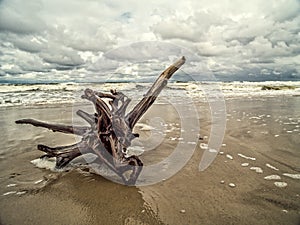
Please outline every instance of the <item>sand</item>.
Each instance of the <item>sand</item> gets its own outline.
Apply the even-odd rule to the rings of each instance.
[[[271,98],[227,100],[227,124],[225,136],[221,150],[224,154],[218,154],[213,163],[205,171],[199,172],[199,163],[204,150],[201,146],[206,146],[210,133],[210,113],[208,105],[203,103],[196,104],[200,113],[199,121],[201,126],[199,136],[206,137],[195,144],[195,152],[184,168],[170,178],[150,186],[130,187],[114,183],[99,176],[78,168],[59,173],[35,167],[30,161],[42,155],[35,147],[41,143],[51,146],[74,143],[73,136],[60,134],[27,125],[15,125],[14,120],[22,118],[34,118],[46,121],[68,123],[72,123],[72,105],[47,105],[32,107],[9,107],[0,109],[0,123],[2,129],[0,155],[0,224],[261,224],[300,224],[300,180],[296,179],[300,171],[299,131],[296,130],[299,124],[300,106],[300,98],[296,97]],[[145,153],[141,156],[145,164],[152,164],[168,156],[181,140],[179,136],[181,131],[176,128],[181,125],[177,114],[168,106],[162,104],[153,106],[140,122],[145,125],[154,117],[159,117],[163,111],[162,121],[170,125],[164,130],[163,141],[155,143],[151,135],[155,135],[151,129],[137,130],[141,135],[141,139],[147,144]],[[280,176],[281,180],[263,179],[271,174]],[[287,182],[287,187],[277,187],[274,182]],[[250,167],[260,167],[263,172],[258,174]],[[155,150],[148,150],[156,144]],[[289,177],[282,174],[294,174]],[[248,166],[241,165],[248,162]],[[226,155],[232,156],[231,160]],[[141,129],[147,126],[140,126]],[[185,143],[191,145],[195,143]]]

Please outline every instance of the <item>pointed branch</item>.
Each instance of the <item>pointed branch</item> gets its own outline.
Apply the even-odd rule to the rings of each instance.
[[[71,134],[75,134],[80,136],[84,135],[85,132],[89,130],[89,127],[79,126],[74,126],[58,124],[49,124],[41,121],[30,119],[23,119],[15,121],[18,124],[30,124],[37,127],[43,127],[51,130],[54,132],[59,132]]]
[[[133,110],[126,115],[126,120],[128,121],[130,129],[131,128],[133,128],[136,123],[149,108],[154,102],[161,91],[166,85],[168,80],[185,62],[185,58],[184,56],[167,68],[157,79],[148,91],[144,96],[142,100],[133,108]]]
[[[75,113],[89,123],[92,127],[95,126],[97,119],[94,115],[91,115],[87,113],[82,110],[79,110]]]

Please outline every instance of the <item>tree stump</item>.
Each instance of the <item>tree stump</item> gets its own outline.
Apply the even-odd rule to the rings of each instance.
[[[143,97],[127,115],[126,110],[131,100],[127,96],[120,92],[113,90],[109,93],[105,93],[94,91],[90,89],[85,90],[82,98],[89,100],[94,104],[96,113],[90,114],[79,109],[76,114],[89,123],[90,126],[77,126],[57,124],[51,124],[31,119],[23,119],[15,121],[18,124],[30,124],[34,126],[47,128],[55,132],[69,133],[81,136],[81,141],[75,144],[67,146],[51,147],[41,144],[37,146],[37,149],[47,153],[40,158],[49,157],[56,157],[56,168],[62,168],[75,158],[86,153],[93,153],[97,155],[100,160],[119,176],[125,184],[134,185],[142,169],[143,165],[142,161],[138,157],[134,155],[126,157],[127,148],[131,145],[131,141],[140,135],[132,132],[135,125],[142,116],[154,102],[159,94],[166,85],[169,79],[185,62],[184,56],[166,69],[157,79]],[[109,98],[108,105],[102,98]],[[129,172],[129,176],[124,175]]]

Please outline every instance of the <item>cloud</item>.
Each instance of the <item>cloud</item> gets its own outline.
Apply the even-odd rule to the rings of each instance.
[[[121,77],[133,77],[140,80],[153,76],[171,62],[182,55],[187,55],[187,61],[184,68],[185,72],[198,76],[210,73],[221,79],[269,79],[273,76],[279,79],[300,79],[299,51],[300,33],[300,4],[298,0],[243,1],[237,0],[194,0],[184,1],[180,0],[176,2],[169,0],[148,2],[144,0],[138,1],[130,0],[126,1],[108,0],[101,1],[93,0],[83,1],[77,0],[53,1],[41,0],[30,1],[12,0],[1,0],[0,5],[0,75],[4,77],[28,79],[52,80],[63,79],[78,80],[99,79],[100,75],[104,77],[108,75],[117,74]]]
[[[73,67],[82,65],[84,62],[78,53],[74,50],[70,48],[63,46],[57,47],[60,46],[53,43],[49,45],[47,51],[44,51],[38,55],[47,63],[54,64],[64,66]]]
[[[43,29],[45,25],[38,12],[40,11],[41,5],[39,1],[27,1],[26,4],[21,0],[13,0],[9,1],[0,1],[0,31],[5,31],[22,34],[39,32]]]

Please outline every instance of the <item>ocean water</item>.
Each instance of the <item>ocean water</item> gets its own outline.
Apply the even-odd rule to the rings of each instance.
[[[49,104],[81,102],[80,95],[85,88],[90,88],[97,91],[108,92],[112,89],[115,89],[122,92],[135,100],[142,97],[144,93],[151,85],[151,83],[60,83],[56,84],[0,84],[0,107],[13,106],[27,106]],[[258,98],[262,96],[273,97],[281,95],[294,96],[300,95],[300,82],[279,82],[270,81],[266,82],[187,82],[169,83],[165,89],[162,92],[158,101],[166,99],[170,97],[178,101],[182,100],[183,95],[191,99],[196,102],[203,102],[212,97],[229,99],[242,97],[251,98]],[[263,90],[263,86],[276,87],[281,90]]]

